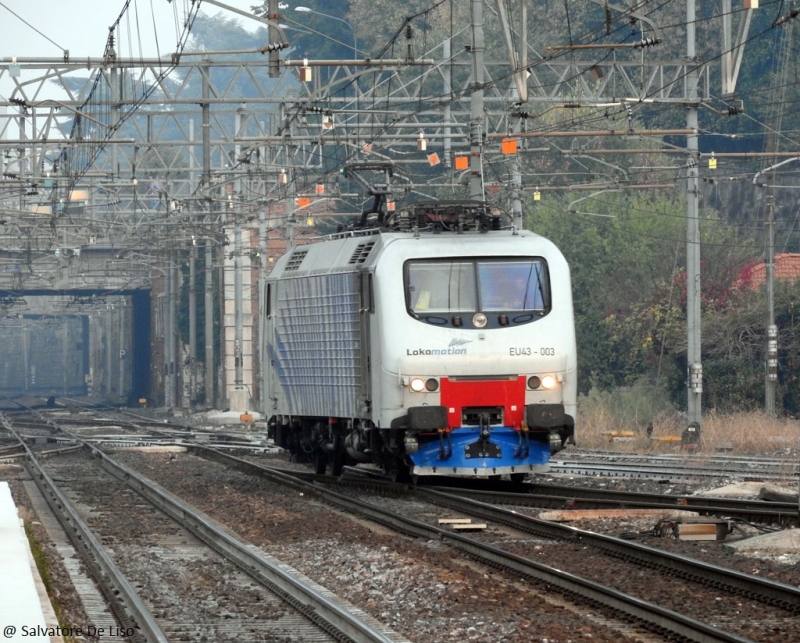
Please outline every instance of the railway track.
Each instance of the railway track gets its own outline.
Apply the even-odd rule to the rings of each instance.
[[[456,549],[489,565],[507,570],[566,593],[577,599],[588,600],[635,619],[652,630],[695,641],[736,641],[749,640],[732,631],[726,632],[695,619],[610,587],[606,584],[564,572],[500,547],[496,547],[378,506],[379,502],[386,506],[385,496],[372,502],[364,502],[280,472],[273,471],[217,452],[199,450],[204,456],[218,460],[322,499],[349,513],[356,513],[401,533],[441,541]],[[764,625],[771,631],[776,625],[784,629],[795,621],[794,611],[800,607],[800,590],[733,572],[616,539],[598,537],[595,542],[591,533],[522,516],[516,513],[435,491],[415,489],[409,492],[412,497],[443,506],[541,537],[590,544],[600,550],[610,551],[621,560],[632,561],[633,566],[665,569],[665,577],[678,574],[685,580],[701,578],[714,588],[725,587],[751,599],[756,597],[766,605],[780,605]]]
[[[110,579],[105,591],[129,640],[163,641],[176,640],[241,640],[407,642],[356,609],[349,609],[328,592],[270,557],[254,551],[185,503],[158,488],[137,473],[118,464],[95,447],[84,442],[82,450],[42,464],[28,448],[26,465],[54,511],[58,511],[68,533],[78,534],[76,541],[100,579]],[[0,421],[10,433],[16,434],[8,419],[0,415]],[[93,525],[89,528],[81,515],[89,515]]]
[[[675,494],[664,494],[629,491],[617,491],[577,485],[562,485],[533,482],[522,484],[505,481],[429,479],[417,487],[450,492],[492,504],[557,509],[658,509],[662,508],[692,511],[704,516],[728,517],[751,522],[790,528],[800,525],[797,503]],[[277,471],[311,482],[355,487],[378,494],[404,493],[408,486],[392,482],[379,472],[345,467],[343,476],[334,480],[326,475],[271,466]]]
[[[508,494],[504,500],[482,494],[482,501],[466,498],[456,498],[455,494],[432,489],[419,489],[409,492],[406,488],[377,481],[352,483],[338,480],[341,492],[338,499],[320,490],[320,477],[262,469],[252,464],[204,447],[188,446],[192,451],[230,466],[235,466],[283,485],[296,494],[331,502],[348,514],[358,514],[399,532],[442,543],[491,566],[513,570],[536,586],[554,589],[577,600],[579,594],[585,596],[581,600],[605,604],[610,613],[623,614],[667,640],[730,641],[765,640],[758,631],[759,627],[774,630],[790,638],[771,637],[770,641],[794,640],[793,619],[798,606],[796,592],[789,592],[779,584],[751,584],[753,579],[741,574],[723,574],[725,581],[719,581],[720,569],[708,564],[704,572],[691,561],[678,563],[662,552],[656,559],[640,550],[635,554],[608,540],[591,545],[612,558],[617,569],[622,569],[620,561],[629,561],[632,570],[663,570],[666,576],[683,575],[681,583],[686,584],[693,578],[706,575],[705,585],[736,597],[734,601],[748,601],[757,596],[762,613],[760,620],[751,639],[743,635],[741,617],[728,618],[724,609],[710,609],[708,619],[681,615],[682,610],[665,608],[653,600],[645,615],[639,612],[647,601],[619,589],[607,587],[605,583],[582,578],[576,573],[565,575],[567,579],[542,575],[541,560],[548,555],[537,554],[535,561],[527,560],[532,543],[535,551],[548,551],[565,545],[578,547],[573,556],[577,560],[581,549],[589,545],[594,535],[558,525],[548,536],[543,527],[520,517],[521,508],[514,513],[491,505],[501,502],[517,506],[538,504],[540,498],[548,497],[551,503],[584,502],[602,506],[609,502],[629,506],[652,499],[653,504],[685,500],[675,497],[643,499],[641,493],[608,499],[606,491],[589,490],[585,498],[578,497],[584,490],[554,485],[525,485],[530,494]],[[363,494],[367,485],[371,487],[370,495],[380,494],[381,500],[363,503],[367,505],[386,504],[385,498],[400,494],[400,504],[412,502],[429,507],[421,513],[431,512],[430,502],[465,515],[479,516],[494,526],[528,535],[514,538],[495,536],[498,542],[482,542],[480,537],[468,538],[395,511],[392,516],[358,504],[349,504],[348,494]],[[692,510],[720,511],[725,507],[697,504]],[[760,507],[750,501],[741,511],[759,512]],[[729,613],[746,612],[735,603],[726,608]],[[361,491],[346,491],[351,484],[356,484]],[[715,589],[701,590],[712,595]],[[300,476],[314,481],[304,483]]]
[[[622,477],[673,481],[714,479],[726,476],[742,479],[754,479],[764,481],[797,481],[798,474],[798,461],[787,458],[772,458],[753,456],[733,456],[716,454],[711,456],[696,454],[625,454],[607,452],[596,452],[564,451],[562,457],[551,459],[550,468],[551,473],[568,475]]]
[[[565,509],[653,509],[666,508],[692,511],[700,515],[733,518],[744,521],[787,528],[800,526],[797,502],[784,502],[686,495],[674,495],[601,489],[586,487],[536,483],[529,483],[513,491],[471,489],[446,486],[429,488],[454,492],[460,495],[492,504]]]

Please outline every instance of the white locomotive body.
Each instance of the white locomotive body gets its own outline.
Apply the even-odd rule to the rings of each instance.
[[[267,281],[262,338],[266,343],[266,409],[277,444],[312,457],[321,473],[329,462],[336,474],[345,462],[374,462],[390,472],[430,475],[489,477],[509,474],[515,478],[546,469],[550,453],[574,438],[577,366],[570,277],[566,260],[553,243],[531,232],[497,229],[496,222],[477,215],[477,222],[433,204],[412,213],[412,222],[394,229],[343,233],[317,243],[296,247],[279,261]],[[433,223],[434,231],[420,232],[417,219]]]

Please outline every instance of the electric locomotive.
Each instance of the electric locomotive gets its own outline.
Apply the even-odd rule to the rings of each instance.
[[[338,474],[346,463],[373,462],[398,478],[410,475],[489,477],[509,475],[516,480],[547,469],[550,455],[574,440],[577,362],[569,266],[556,246],[541,236],[506,225],[502,214],[483,202],[436,202],[415,204],[370,228],[349,229],[315,243],[295,247],[280,259],[266,281],[261,335],[265,344],[265,405],[270,431],[277,444],[315,463],[317,471]]]

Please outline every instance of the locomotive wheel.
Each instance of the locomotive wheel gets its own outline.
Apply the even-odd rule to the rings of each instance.
[[[327,453],[320,449],[315,452],[314,457],[314,465],[315,473],[321,475],[325,475],[328,460]]]
[[[515,484],[521,484],[525,481],[527,474],[525,473],[511,473],[510,478],[511,482]]]
[[[339,477],[342,473],[345,463],[345,453],[339,450],[335,450],[331,455],[330,460],[330,471],[331,475],[335,477]]]
[[[278,423],[275,427],[274,443],[280,447],[285,448],[286,437],[285,437],[288,432],[288,426]]]
[[[387,472],[392,482],[401,483],[408,483],[411,479],[410,467],[400,458],[394,458],[391,464],[391,468]]]
[[[410,481],[410,475],[408,469],[400,467],[401,468],[394,469],[389,473],[391,481],[397,483],[406,483]]]

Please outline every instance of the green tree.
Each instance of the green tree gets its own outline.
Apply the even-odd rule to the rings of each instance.
[[[562,250],[571,266],[579,353],[580,390],[585,393],[593,386],[604,388],[627,384],[649,374],[649,359],[644,359],[643,352],[651,349],[657,330],[652,328],[653,320],[644,315],[637,321],[637,313],[643,302],[670,301],[680,245],[682,219],[671,214],[682,206],[674,197],[645,195],[628,196],[616,193],[607,193],[587,198],[569,208],[569,193],[542,202],[534,208],[528,219],[528,227],[554,241]]]
[[[549,198],[532,208],[527,226],[558,244],[571,264],[579,357],[579,388],[584,394],[594,387],[632,386],[643,379],[663,386],[678,406],[685,402],[686,344],[685,204],[676,193],[606,193],[570,201],[570,194]],[[712,383],[715,371],[732,370],[722,359],[731,342],[724,329],[744,323],[735,319],[740,293],[739,276],[753,252],[754,245],[735,228],[712,213],[705,213],[700,230],[703,245],[702,290],[703,323],[709,327],[703,337],[705,354],[720,361],[704,361],[708,405],[719,407],[729,391],[724,381]]]

